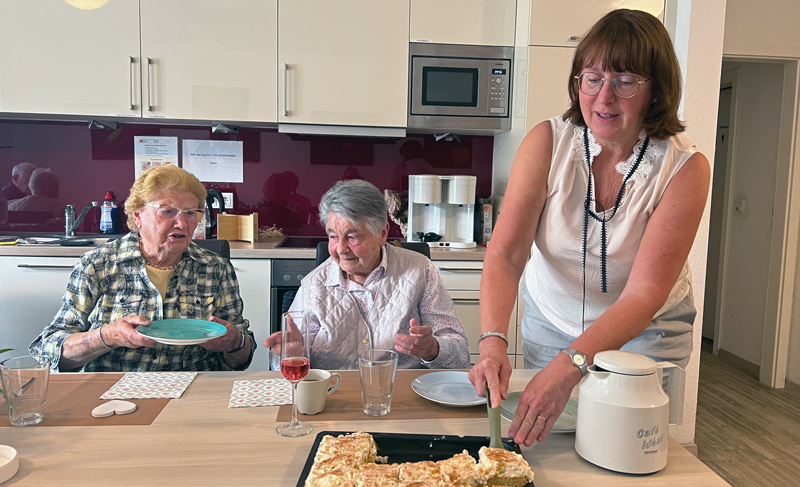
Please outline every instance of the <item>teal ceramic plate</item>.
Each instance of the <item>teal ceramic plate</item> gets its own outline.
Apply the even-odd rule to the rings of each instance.
[[[468,372],[458,371],[439,371],[421,375],[412,382],[412,389],[418,394],[424,398],[440,404],[456,407],[465,407],[485,404],[486,399],[477,395],[473,385],[468,381]]]
[[[551,431],[555,433],[564,433],[575,432],[577,421],[578,400],[575,398],[570,398],[564,410],[554,425]],[[507,399],[502,401],[501,406],[501,414],[503,418],[512,421],[518,405],[522,392],[511,392],[507,394]]]
[[[163,320],[153,321],[150,326],[139,326],[135,329],[138,333],[154,340],[160,343],[172,345],[193,345],[202,343],[225,334],[227,330],[225,326],[221,324],[209,321],[190,319],[167,319]]]

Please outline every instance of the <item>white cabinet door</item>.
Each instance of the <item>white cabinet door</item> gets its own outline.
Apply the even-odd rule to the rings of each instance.
[[[516,14],[516,0],[411,0],[410,27],[410,42],[428,42],[446,44],[501,46],[514,46]]]
[[[529,61],[527,94],[526,133],[538,123],[564,113],[569,106],[568,82],[575,49],[562,47],[543,47],[533,46],[528,48]]]
[[[457,315],[465,330],[469,344],[471,363],[475,363],[479,357],[478,341],[481,333],[480,308],[480,284],[483,262],[477,261],[435,261],[434,263],[455,305]],[[512,366],[516,366],[517,358],[517,308],[516,303],[510,317],[508,332],[509,343],[508,350],[509,359]]]
[[[26,354],[30,344],[51,322],[60,308],[62,296],[65,292],[68,279],[75,264],[79,261],[79,257],[35,257],[1,256],[0,262],[0,308],[2,315],[0,322],[0,348],[12,348],[17,351],[9,353],[5,357]]]
[[[352,0],[345,2],[332,2],[324,0],[281,0],[279,7],[279,122],[309,124],[386,127],[405,127],[407,118],[409,7],[409,0]]]
[[[663,21],[664,0],[594,0],[590,1],[582,0],[532,0],[530,16],[531,20],[529,45],[543,45],[552,46],[575,47],[580,39],[597,20],[610,11],[619,8],[626,8],[644,10],[658,17]]]
[[[143,66],[143,117],[149,118],[196,119],[201,120],[271,122],[277,122],[277,0],[193,0],[189,2],[154,0],[141,0],[141,46]]]
[[[0,112],[111,116],[137,116],[141,115],[140,87],[139,0],[114,0],[95,10],[82,10],[71,6],[64,1],[44,0],[0,1]]]
[[[263,346],[263,341],[270,335],[270,311],[271,259],[230,259],[236,273],[240,291],[240,295],[244,304],[243,317],[249,320],[250,329],[254,334],[258,346],[256,350],[251,364],[248,370],[269,370],[269,350]]]

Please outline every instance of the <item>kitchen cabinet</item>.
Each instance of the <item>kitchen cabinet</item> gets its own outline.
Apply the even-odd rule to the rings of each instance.
[[[81,10],[62,2],[34,0],[21,2],[0,2],[0,112],[90,116],[131,117],[250,122],[277,122],[277,0],[229,0],[225,2],[203,0],[165,2],[154,0],[114,0],[95,10]]]
[[[410,23],[410,42],[427,42],[445,44],[485,45],[490,46],[514,46],[516,14],[516,0],[411,0]]]
[[[529,65],[527,85],[527,108],[525,121],[526,125],[525,129],[526,133],[534,126],[541,122],[564,113],[569,107],[570,102],[567,87],[575,48],[530,46],[528,50],[528,59]]]
[[[279,9],[279,40],[278,44],[279,78],[279,123],[385,127],[406,127],[408,106],[408,68],[409,0],[353,0],[346,2],[331,2],[323,0],[282,0]]]
[[[263,342],[270,334],[270,295],[272,261],[268,259],[231,259],[238,280],[240,295],[244,303],[243,316],[249,321],[250,329],[254,334],[258,346],[248,370],[269,370],[269,349],[263,346]]]
[[[479,261],[433,261],[455,305],[458,318],[464,327],[468,338],[471,362],[473,364],[478,360],[479,356],[478,342],[481,332],[479,291],[483,262]],[[517,357],[517,313],[516,304],[511,314],[508,332],[509,345],[508,350],[509,357],[512,367],[522,367],[522,359]]]
[[[663,20],[664,16],[664,0],[594,0],[590,2],[583,0],[570,0],[548,1],[532,0],[530,8],[530,26],[529,45],[575,47],[585,33],[595,22],[609,11],[619,8],[627,8],[647,11]]]
[[[73,268],[79,262],[79,257],[50,257],[0,256],[0,298],[0,310],[2,310],[2,321],[0,321],[0,348],[12,348],[17,351],[4,355],[6,357],[26,354],[31,343],[53,319],[61,306],[61,299],[66,290],[66,285]]]
[[[113,0],[97,10],[80,10],[61,1],[27,0],[0,2],[0,112],[15,113],[108,116],[140,116],[139,0]]]
[[[277,122],[277,0],[201,0],[183,1],[141,0],[142,110],[143,118],[160,118],[250,122]]]

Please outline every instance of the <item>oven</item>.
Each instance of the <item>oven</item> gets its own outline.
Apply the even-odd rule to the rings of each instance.
[[[315,259],[277,259],[272,261],[272,274],[270,294],[270,334],[281,330],[281,315],[288,310],[301,283],[301,281],[309,272],[315,268]]]

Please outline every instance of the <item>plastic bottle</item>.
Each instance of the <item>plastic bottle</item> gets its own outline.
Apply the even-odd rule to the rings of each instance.
[[[100,231],[103,234],[114,234],[118,233],[117,208],[118,206],[113,191],[108,191],[101,206]]]

